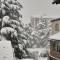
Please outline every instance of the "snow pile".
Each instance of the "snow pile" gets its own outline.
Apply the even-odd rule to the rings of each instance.
[[[4,41],[0,41],[0,60],[14,60],[13,56],[13,52],[12,48],[11,43],[10,41],[2,40]]]

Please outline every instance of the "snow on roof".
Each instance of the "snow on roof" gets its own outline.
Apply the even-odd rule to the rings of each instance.
[[[49,39],[60,40],[60,32],[58,33],[57,33],[53,35],[50,36]]]

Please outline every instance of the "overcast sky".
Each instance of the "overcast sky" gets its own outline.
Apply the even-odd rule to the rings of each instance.
[[[23,7],[22,11],[23,19],[24,24],[25,23],[29,23],[30,21],[30,17],[33,16],[40,16],[38,17],[45,15],[49,16],[47,17],[52,17],[52,18],[56,17],[60,17],[60,5],[54,5],[56,4],[52,5],[52,1],[54,0],[22,0],[23,4],[22,3]]]

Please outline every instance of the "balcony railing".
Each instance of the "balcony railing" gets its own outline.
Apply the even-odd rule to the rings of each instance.
[[[50,48],[50,56],[54,57],[54,58],[59,60],[60,58],[60,52],[58,52],[54,50],[52,49],[54,48]]]

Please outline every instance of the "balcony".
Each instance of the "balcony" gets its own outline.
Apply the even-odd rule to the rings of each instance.
[[[60,60],[60,52],[58,52],[54,50],[52,49],[54,48],[50,48],[50,56],[53,56],[51,57],[57,60]]]

